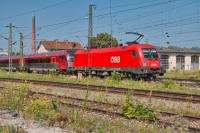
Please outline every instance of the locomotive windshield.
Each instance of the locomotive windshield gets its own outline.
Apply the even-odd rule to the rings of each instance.
[[[145,59],[152,60],[157,60],[158,58],[158,54],[156,50],[157,49],[149,48],[144,48],[142,49],[143,53],[143,54],[145,58]]]

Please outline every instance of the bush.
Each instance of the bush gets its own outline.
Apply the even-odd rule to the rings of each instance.
[[[166,88],[171,89],[175,89],[176,88],[176,84],[171,80],[165,80],[163,83],[163,87]]]
[[[58,112],[57,107],[55,104],[55,102],[46,98],[42,98],[38,99],[34,99],[30,101],[32,102],[30,104],[26,106],[25,110],[25,114],[39,120],[40,119],[48,120],[53,119],[55,118]]]
[[[120,81],[121,80],[121,76],[119,72],[113,71],[111,74],[111,79],[116,81]]]
[[[151,109],[150,109],[144,105],[140,104],[141,103],[132,104],[130,101],[130,97],[127,97],[126,100],[126,102],[124,106],[123,107],[123,113],[122,111],[123,116],[124,116],[128,118],[134,118],[145,119],[152,120],[156,120],[156,116],[155,112]]]
[[[56,70],[52,70],[48,73],[52,76],[58,76],[59,74]]]

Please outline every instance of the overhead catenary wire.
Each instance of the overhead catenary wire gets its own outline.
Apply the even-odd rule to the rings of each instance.
[[[107,13],[94,16],[94,17],[98,17],[107,16],[111,14],[114,15],[112,14],[116,14],[130,11],[135,10],[142,9],[140,8],[145,8],[153,6],[156,6],[169,3],[177,1],[182,1],[180,0],[170,0],[163,2],[159,2],[157,3],[144,6],[136,7],[128,9],[116,11],[110,12]],[[67,24],[79,21],[89,19],[85,16],[87,15],[84,16],[70,20],[56,23],[44,25],[40,26],[40,28],[50,27],[55,26],[66,24]]]
[[[123,4],[112,6],[112,9],[115,9],[121,7],[133,6],[138,5],[142,5],[148,3],[150,3],[155,2],[160,0],[151,0],[149,1],[141,1],[137,3],[138,2],[133,1],[133,3],[125,4]],[[109,10],[110,8],[110,6],[105,7],[97,8],[97,9],[101,11],[104,10]]]
[[[149,12],[149,10],[146,14],[144,13],[140,15],[140,20],[146,19],[146,18],[154,16],[154,15],[163,14],[167,12],[167,13],[171,12],[180,8],[185,8],[183,7],[188,6],[195,3],[193,2],[195,1],[189,1],[189,2],[186,0],[186,3],[183,3],[177,6],[168,8],[164,10],[162,9],[161,11],[157,10],[154,11],[156,12]],[[132,19],[133,20],[139,19],[135,16],[134,17],[129,19],[130,18],[123,20],[125,21],[122,21],[123,24],[132,23]],[[164,20],[162,19],[162,21],[166,21]]]
[[[16,17],[27,14],[40,11],[46,9],[60,5],[71,1],[73,0],[67,0],[67,1],[65,0],[60,2],[59,2],[49,5],[47,5],[47,6],[36,9],[35,9],[22,13],[7,17],[4,19],[8,19],[11,18]],[[53,24],[44,25],[39,27],[40,29],[43,28],[52,26],[56,26],[70,23],[75,22],[86,19],[88,18],[83,17],[85,18],[79,18],[67,21],[57,23]],[[30,29],[31,31],[31,27],[15,27],[17,28],[21,28]],[[3,19],[1,18],[0,18],[1,21]],[[150,2],[146,2],[144,3],[148,3]]]
[[[41,26],[41,27],[45,28],[43,27],[57,26],[63,24],[65,24],[73,22],[79,21],[79,19],[73,19],[75,20],[71,20],[69,21],[63,22],[52,24]],[[172,0],[174,1],[169,1],[162,3],[164,2],[158,3],[156,4],[165,4],[171,2],[176,1],[178,0]],[[119,11],[118,12],[114,12],[114,13],[118,13]],[[138,8],[133,8],[136,9]],[[126,11],[128,10],[123,10]],[[148,6],[150,6],[149,4]],[[140,8],[142,8],[141,6]],[[121,10],[120,12],[122,12]],[[97,15],[96,17],[98,17]],[[81,18],[80,20],[82,20]],[[152,4],[151,5],[152,7]],[[133,9],[132,8],[132,10],[133,10]],[[101,16],[101,15],[100,14],[100,16]]]
[[[184,20],[182,23],[180,18],[180,20],[176,19],[179,17],[175,18],[173,19],[175,20],[164,22],[161,25],[160,21],[157,21],[155,24],[152,20],[152,22],[148,22],[148,24],[144,24],[143,26],[138,27],[138,25],[135,25],[135,27],[139,29],[136,29],[136,30],[145,31],[152,30],[152,32],[154,32],[153,30],[158,30],[162,28],[167,28],[178,26],[185,26],[191,24],[198,24],[195,21],[196,18],[192,18],[189,20]],[[72,23],[81,21],[82,20],[78,20],[78,17],[76,22],[75,19],[69,20],[70,21],[65,21],[57,23],[49,24],[40,26],[38,29],[40,28],[39,32],[40,31],[44,31],[42,30],[47,29],[47,31],[45,32],[40,32],[43,33],[48,33],[55,30],[53,29],[48,29],[52,27],[57,27],[54,29],[62,28],[63,28],[64,25],[70,24]],[[126,23],[127,22],[131,22],[126,20],[128,20],[128,18],[123,20],[126,21],[120,26],[125,29],[125,28],[128,29],[132,27],[131,25],[124,25],[126,26],[122,25]],[[141,7],[140,9],[143,9],[147,7],[144,7],[151,4],[146,4],[142,6],[133,7],[135,8],[135,10],[139,10],[136,8]],[[171,3],[178,1],[184,1],[182,0],[174,0],[170,1],[166,1],[165,0],[166,4]],[[69,33],[67,33],[66,36],[69,34],[71,36],[73,36],[73,32],[75,34],[78,32],[72,31],[72,35],[71,32]],[[120,13],[122,12],[117,13],[117,11],[116,11],[111,12],[118,15],[122,14]],[[114,36],[115,35],[119,33],[117,31],[113,31]],[[122,13],[128,13],[128,10],[127,12],[125,8],[123,12]],[[151,16],[154,14],[151,12],[148,13],[151,14],[147,16]],[[146,17],[145,16],[145,14],[140,16],[144,16],[142,19]],[[98,18],[102,17],[97,15],[96,14],[97,18]],[[162,3],[160,2],[154,2],[154,4],[156,3]],[[184,3],[184,6],[188,5],[186,4],[188,3]],[[168,12],[172,11],[170,10],[172,9],[168,9]],[[117,25],[113,23],[112,26]],[[28,35],[27,33],[27,36],[32,35],[31,34],[31,33]],[[133,8],[128,8],[133,10],[130,11],[134,10]],[[108,15],[104,15],[106,16],[110,15],[110,12]],[[88,18],[82,18],[86,20]],[[102,28],[106,29],[106,28],[102,26]],[[193,2],[194,4],[194,1],[191,1],[191,3]],[[181,5],[177,5],[180,7],[181,7]],[[119,11],[123,11],[123,10],[117,10]],[[176,7],[173,9],[177,9]],[[98,15],[102,15],[104,14],[100,14]],[[133,27],[134,31],[135,29],[134,27]],[[159,13],[159,12],[160,11],[156,12]],[[164,21],[166,21],[165,18]],[[86,28],[85,32],[87,30]],[[152,4],[153,6],[153,3],[151,3]],[[160,4],[163,5],[165,4]],[[25,27],[24,30],[26,29]],[[117,7],[115,8],[117,9]],[[165,30],[167,29],[163,29]],[[161,7],[162,9],[162,6]],[[20,30],[21,32],[21,29]],[[84,33],[84,30],[83,31]],[[80,32],[81,34],[81,31]]]
[[[10,16],[2,18],[0,18],[0,20],[5,20],[10,19],[21,16],[29,14],[38,12],[44,10],[55,7],[59,5],[62,5],[67,3],[73,0],[62,0],[64,1],[57,2],[53,4],[52,4],[39,8],[24,12]]]
[[[117,14],[125,13],[130,11],[146,8],[151,7],[158,6],[166,4],[177,1],[183,1],[181,0],[167,0],[169,1],[160,2],[152,4],[141,6],[127,9],[115,11],[111,12],[112,15]],[[110,12],[102,14],[100,14],[93,17],[102,17],[110,15]]]
[[[72,36],[74,36],[72,35],[77,33],[86,31],[88,29],[82,29],[84,30],[80,30],[78,31],[72,32],[65,34],[65,36],[69,35]],[[152,25],[145,27],[141,27],[137,29],[143,28],[143,30],[148,29],[154,27],[156,27],[156,25]],[[167,23],[169,25],[170,24],[174,24],[174,22],[167,22],[163,23],[156,24],[158,25],[164,25],[164,27]],[[191,18],[197,18],[195,17],[191,17],[188,19],[182,19],[175,21],[178,22],[185,22],[182,20],[191,20]],[[97,27],[95,28],[100,28],[108,26],[107,27],[110,25],[104,25],[102,26]],[[185,25],[189,23],[187,23],[185,24],[180,24],[180,26],[184,26]],[[191,23],[197,23],[195,21]],[[179,26],[177,24],[174,26]],[[120,32],[117,32],[117,33],[121,33]],[[125,32],[121,32],[122,33],[123,33]]]
[[[81,18],[78,18],[67,21],[57,23],[45,25],[39,27],[40,29],[49,27],[56,26],[60,25],[67,24],[74,22],[78,22],[77,21],[88,19],[84,17],[79,17]],[[176,0],[171,0],[173,1],[169,1],[162,3],[164,2],[158,3],[160,4],[164,4],[174,1],[178,1]],[[110,15],[114,13],[112,12],[111,12],[106,15]],[[96,17],[101,16],[103,15],[97,15],[99,16],[94,16]],[[138,8],[134,8],[132,10],[136,9]],[[121,13],[123,10],[120,11]],[[124,11],[128,11],[126,10],[124,10]],[[118,12],[113,12],[116,13]],[[142,8],[141,6],[140,8]],[[143,8],[145,8],[144,6]],[[152,7],[152,4],[151,5]]]
[[[168,0],[168,1],[156,3],[157,4],[152,4],[144,6],[133,8],[123,10],[112,12],[110,12],[108,13],[95,16],[93,17],[97,17],[106,16],[112,14],[122,13],[125,12],[135,10],[142,8],[144,8],[152,6],[157,6],[159,5],[168,3],[176,1],[181,1],[179,0]],[[42,29],[40,28],[45,28],[55,26],[67,24],[83,20],[86,20],[87,19],[86,16],[84,16],[70,20],[57,23],[49,24],[40,26],[39,28]]]

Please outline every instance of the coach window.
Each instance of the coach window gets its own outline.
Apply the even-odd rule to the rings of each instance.
[[[64,56],[60,56],[62,60],[66,60],[66,57]]]
[[[14,64],[17,64],[18,62],[18,60],[12,60],[13,65]]]
[[[139,57],[137,52],[135,51],[136,50],[132,51],[132,56],[135,57]]]

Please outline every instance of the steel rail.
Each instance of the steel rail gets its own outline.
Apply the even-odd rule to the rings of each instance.
[[[89,110],[87,111],[92,111],[101,113],[109,115],[116,117],[124,118],[126,119],[130,119],[125,117],[120,113],[121,112],[116,110],[120,110],[121,106],[117,104],[102,102],[85,99],[77,98],[61,95],[52,94],[48,93],[32,91],[33,90],[28,90],[28,95],[31,96],[37,97],[37,95],[41,96],[45,96],[52,97],[60,98],[61,101],[60,102],[61,104],[66,105],[71,107],[82,108],[82,109],[84,108],[82,104],[80,104],[84,102],[88,103],[85,109]],[[174,123],[165,120],[157,119],[156,121],[157,122],[161,125],[165,127],[174,125],[172,124]],[[191,116],[187,115],[181,115],[181,117],[185,118],[189,120],[195,121],[199,121],[200,119],[200,117]],[[193,133],[200,132],[200,128],[197,128],[189,126],[190,127],[185,127],[188,128],[190,132],[195,132]],[[165,115],[172,116],[176,116],[174,115],[180,116],[180,115],[175,113],[167,112],[159,112],[160,114]],[[147,122],[152,123],[156,120],[136,119],[140,121],[142,120],[149,121]],[[77,101],[75,102],[69,102],[69,100],[73,101]],[[62,101],[62,99],[67,100],[67,103],[66,101]],[[6,89],[2,87],[0,87],[3,89]],[[110,109],[108,108],[112,108],[112,110]],[[17,91],[17,89],[14,90]],[[113,110],[114,108],[114,112]],[[91,106],[88,106],[89,105]]]
[[[104,92],[116,94],[129,94],[151,98],[165,99],[169,100],[185,102],[198,103],[200,103],[200,95],[195,94],[191,94],[172,92],[156,91],[152,90],[136,89],[132,89],[115,87],[111,87],[92,85],[80,84],[70,83],[66,83],[47,81],[29,80],[18,79],[8,78],[0,78],[0,81],[16,82],[27,83],[31,83],[37,85],[51,86],[55,87],[59,87],[67,89],[68,89],[87,90],[99,92]]]
[[[38,95],[43,96],[56,97],[62,99],[76,101],[78,101],[78,105],[77,102],[67,102],[61,101],[60,103],[64,105],[66,105],[72,107],[80,108],[84,108],[81,103],[86,102],[88,103],[88,106],[84,109],[87,109],[89,111],[93,111],[98,112],[109,115],[116,117],[121,117],[126,119],[130,119],[125,117],[124,117],[121,112],[115,110],[117,110],[116,108],[121,108],[120,105],[109,103],[101,102],[90,100],[83,99],[71,97],[60,95],[51,94],[47,93],[31,91],[31,95],[34,96],[35,94]],[[157,119],[156,121],[147,119],[136,119],[139,120],[144,120],[149,122],[150,123],[157,122],[161,125],[165,126],[165,127],[174,125],[172,124],[174,123],[165,120]],[[200,121],[200,117],[191,116],[185,115],[181,115],[181,117],[182,117],[189,120],[194,121]],[[197,128],[189,126],[190,127],[185,127],[188,128],[190,132],[200,132],[200,128]],[[161,113],[163,115],[173,116],[175,115],[179,115],[179,114],[168,112],[158,112]],[[111,110],[106,108],[109,108],[107,107],[114,108],[114,109]],[[103,108],[102,106],[103,104]],[[133,117],[132,119],[134,119]],[[105,109],[107,110],[104,110]]]
[[[109,106],[112,107],[116,108],[116,107],[120,108],[122,106],[118,104],[104,102],[91,100],[71,97],[69,96],[59,95],[47,93],[41,92],[30,91],[31,94],[32,92],[32,95],[36,94],[41,95],[53,97],[57,97],[63,99],[61,98],[68,100],[75,100],[80,102],[85,101],[89,103],[95,104],[102,105],[109,107]],[[181,115],[181,117],[182,117],[193,120],[199,120],[200,122],[200,117],[191,116],[189,115]],[[169,112],[163,111],[158,112],[161,113],[163,115],[167,115],[171,116],[180,115],[180,114]]]

